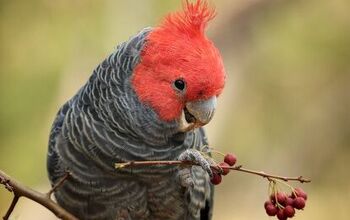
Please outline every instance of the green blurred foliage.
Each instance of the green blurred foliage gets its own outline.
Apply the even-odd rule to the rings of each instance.
[[[350,17],[347,0],[321,1],[278,1],[257,9],[249,22],[249,34],[242,39],[232,37],[225,29],[235,29],[234,22],[229,19],[232,10],[244,1],[236,0],[229,4],[223,1],[214,1],[218,8],[218,21],[226,25],[218,25],[208,31],[222,51],[228,74],[226,90],[220,100],[218,112],[208,129],[212,144],[224,151],[234,151],[238,156],[239,162],[249,167],[282,174],[311,176],[313,183],[304,187],[310,192],[310,199],[304,213],[298,214],[297,219],[347,219],[347,205],[350,198],[349,146],[350,140]],[[180,7],[180,1],[147,0],[143,1],[94,1],[70,0],[52,1],[48,0],[24,1],[16,0],[10,1],[2,0],[0,7],[0,168],[20,180],[33,187],[48,186],[45,163],[48,134],[54,115],[62,103],[73,95],[89,76],[94,67],[120,43],[144,27],[156,25],[165,13]],[[217,187],[215,211],[215,219],[266,219],[262,205],[266,197],[267,184],[262,179],[241,174],[233,174],[225,178],[223,184]],[[12,195],[0,187],[0,214],[4,213]],[[223,45],[216,36],[223,36],[228,39]],[[233,44],[242,44],[244,48],[237,49]],[[239,42],[230,42],[231,38]]]

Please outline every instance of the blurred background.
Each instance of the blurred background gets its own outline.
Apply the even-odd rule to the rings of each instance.
[[[348,0],[291,0],[211,0],[217,9],[218,14],[208,27],[208,34],[222,53],[228,76],[225,90],[219,101],[217,114],[207,129],[211,145],[224,152],[234,152],[238,157],[238,162],[248,168],[279,174],[292,176],[303,175],[311,178],[313,182],[302,186],[309,194],[306,210],[297,212],[296,219],[303,220],[349,219],[350,183],[350,18]],[[47,140],[51,124],[59,107],[83,85],[99,62],[114,50],[116,46],[146,26],[155,26],[167,12],[181,8],[181,0],[150,0],[136,1],[106,0],[102,1],[64,0],[57,1],[45,0],[22,1],[18,0],[0,0],[0,169],[31,187],[43,192],[49,189],[46,171]],[[231,172],[216,189],[214,215],[214,220],[229,220],[268,219],[262,205],[267,198],[267,181],[257,176]],[[13,214],[13,219],[56,219],[45,208],[25,199],[21,199]],[[4,215],[13,195],[0,186],[0,216]]]

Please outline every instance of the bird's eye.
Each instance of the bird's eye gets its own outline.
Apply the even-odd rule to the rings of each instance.
[[[176,88],[177,89],[181,91],[183,91],[185,88],[185,83],[183,79],[177,79],[176,81],[175,79],[174,85]]]

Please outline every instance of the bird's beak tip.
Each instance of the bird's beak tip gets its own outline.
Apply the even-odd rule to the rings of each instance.
[[[187,131],[197,127],[200,127],[205,125],[209,123],[213,116],[216,108],[216,96],[214,96],[208,99],[189,102],[186,103],[185,107],[182,112],[181,119],[181,124],[180,129]]]

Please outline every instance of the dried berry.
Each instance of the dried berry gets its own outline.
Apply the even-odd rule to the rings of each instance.
[[[270,196],[270,200],[271,200],[274,205],[276,201],[276,196],[273,192]]]
[[[227,175],[230,171],[230,169],[226,168],[222,168],[223,172],[222,171],[222,175]],[[219,165],[220,167],[224,166],[222,167],[229,167],[230,165],[225,162],[221,162]]]
[[[270,205],[265,206],[265,209],[268,216],[275,216],[277,214],[278,210],[278,208],[272,204],[268,204]]]
[[[276,195],[277,200],[279,204],[284,205],[285,205],[287,197],[285,194],[286,193],[280,192],[279,191]]]
[[[293,206],[294,199],[290,197],[287,197],[285,203],[286,206],[289,206],[287,205]]]
[[[265,201],[264,205],[265,209],[268,205],[274,205],[271,200],[267,200],[268,201]]]
[[[291,218],[294,216],[295,212],[295,209],[291,206],[290,205],[286,206],[283,210],[284,214],[284,216]]]
[[[224,158],[224,162],[225,162],[231,166],[234,166],[237,160],[236,156],[234,154],[228,153],[230,154],[226,154],[226,156]]]
[[[305,202],[304,198],[300,197],[298,197],[294,199],[293,206],[294,208],[299,209],[299,210],[304,208],[305,206]]]
[[[280,220],[286,220],[287,218],[284,213],[284,209],[279,209],[277,213],[277,218]]]
[[[306,202],[307,198],[307,193],[300,188],[295,188],[294,191],[298,198],[299,197],[305,198],[304,199]]]
[[[211,180],[211,182],[213,185],[217,185],[221,183],[222,179],[222,178],[221,174],[219,174],[215,172],[213,172],[213,176]]]

